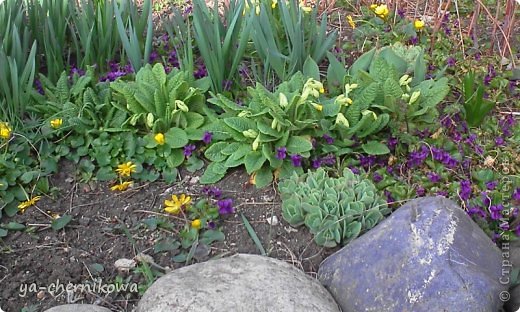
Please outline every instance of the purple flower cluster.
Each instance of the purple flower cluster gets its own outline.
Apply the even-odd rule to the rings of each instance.
[[[455,168],[459,163],[459,161],[451,156],[450,154],[441,148],[432,147],[431,152],[432,150],[433,159],[440,162],[449,168]]]
[[[202,190],[202,193],[209,197],[216,198],[214,199],[218,199],[222,196],[222,192],[218,187],[214,186],[204,186]]]
[[[205,65],[203,64],[198,64],[193,74],[196,79],[199,79],[204,77],[208,75],[208,73]]]
[[[318,157],[312,160],[311,162],[311,166],[315,169],[316,169],[322,166],[331,166],[335,165],[336,161],[336,159],[334,155],[333,154],[329,154],[327,155],[322,157]]]
[[[482,218],[485,218],[486,216],[486,212],[479,206],[474,206],[468,209],[468,213],[471,217],[472,216],[476,215]]]
[[[81,76],[85,75],[85,70],[81,69],[76,67],[76,65],[72,65],[70,71],[69,75],[69,79],[73,79],[71,78],[76,74],[81,77]]]
[[[418,166],[422,165],[430,153],[430,151],[426,145],[422,145],[419,151],[416,151],[412,152],[408,155],[408,159],[406,164],[408,168],[418,167]]]
[[[422,186],[418,186],[416,190],[416,193],[418,197],[422,197],[426,195],[426,191],[424,187]]]
[[[491,190],[495,190],[496,186],[498,185],[498,181],[491,181],[486,183],[486,187],[487,189],[493,191]]]
[[[432,172],[428,172],[427,175],[427,176],[430,181],[430,182],[435,183],[436,183],[440,182],[441,178],[437,173]]]
[[[231,214],[235,212],[233,205],[233,202],[231,198],[227,198],[229,199],[224,199],[218,200],[217,205],[219,209],[219,214],[223,215],[227,214]]]
[[[154,63],[160,58],[159,53],[155,50],[154,50],[150,53],[149,58],[149,63],[152,64]]]
[[[110,82],[114,81],[118,78],[129,74],[134,72],[132,66],[129,64],[122,66],[118,63],[114,61],[110,61],[108,65],[109,67],[109,71],[106,75],[102,76],[99,80],[103,82]]]

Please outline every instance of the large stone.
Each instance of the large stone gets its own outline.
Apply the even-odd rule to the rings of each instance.
[[[64,305],[56,306],[45,311],[46,312],[112,312],[109,309],[95,305],[87,304],[68,304]]]
[[[505,304],[504,308],[506,312],[516,312],[520,311],[520,285],[512,289],[506,294],[508,294],[506,298],[507,302]]]
[[[498,311],[503,304],[500,300],[500,292],[506,290],[508,286],[500,284],[501,270],[501,253],[481,229],[452,201],[442,197],[429,197],[412,200],[396,210],[392,215],[368,232],[328,258],[321,264],[317,278],[328,288],[344,312],[371,311],[420,312],[425,311],[460,311],[483,312]]]
[[[144,294],[138,305],[137,312],[163,312],[174,311],[193,312],[218,311],[257,312],[264,311],[281,312],[302,311],[331,312],[340,311],[333,298],[319,282],[285,262],[262,256],[240,254],[229,257],[188,266],[174,271],[158,279]]]

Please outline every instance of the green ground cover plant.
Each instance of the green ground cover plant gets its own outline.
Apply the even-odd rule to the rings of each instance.
[[[381,3],[362,7],[359,14],[342,16],[350,32],[340,38],[326,14],[297,1],[231,1],[226,8],[208,7],[204,1],[195,0],[192,6],[174,8],[172,19],[163,19],[164,30],[157,30],[150,0],[138,8],[133,1],[28,1],[6,0],[0,4],[0,76],[0,158],[0,237],[26,227],[16,223],[16,215],[36,205],[41,196],[52,196],[47,177],[57,172],[61,160],[73,161],[83,181],[108,181],[112,191],[123,192],[140,183],[159,180],[175,183],[181,166],[192,172],[204,170],[200,182],[209,185],[221,180],[234,168],[242,166],[258,189],[274,183],[286,194],[282,208],[289,223],[308,225],[319,245],[332,246],[345,243],[372,227],[399,204],[414,197],[437,194],[453,198],[498,242],[502,234],[520,235],[518,209],[520,202],[518,96],[519,70],[514,66],[518,60],[484,54],[477,40],[472,49],[459,51],[450,43],[460,20],[449,12],[432,22],[419,18],[409,19],[401,8],[389,8]],[[179,261],[190,261],[197,241],[209,244],[222,236],[209,224],[219,217],[214,202],[207,201],[189,206],[179,232]],[[330,184],[330,195],[318,193],[312,209],[290,198],[296,180],[318,185]],[[320,195],[330,202],[339,192],[349,200],[338,209],[324,205]],[[353,192],[339,188],[337,180],[364,186]],[[62,229],[71,219],[63,215],[54,219],[54,229]],[[461,38],[462,43],[475,42],[472,38]],[[152,227],[167,221],[151,221]],[[364,200],[361,193],[372,194]]]

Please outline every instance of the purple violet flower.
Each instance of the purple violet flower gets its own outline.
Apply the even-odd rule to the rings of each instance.
[[[456,65],[456,59],[453,57],[448,57],[447,61],[447,65],[450,67],[452,67]]]
[[[328,143],[329,145],[334,143],[334,139],[330,136],[327,134],[325,134],[321,137],[326,141],[327,145]]]
[[[183,153],[185,157],[189,158],[196,149],[196,146],[192,144],[188,145],[187,144],[184,148],[184,152]]]
[[[418,186],[416,190],[416,193],[418,197],[422,197],[425,196],[426,192],[425,188],[422,186]]]
[[[471,216],[476,215],[482,218],[485,218],[486,216],[485,210],[484,212],[481,208],[482,207],[476,206],[474,206],[468,209],[468,214]]]
[[[496,186],[498,185],[498,181],[491,181],[486,183],[486,188],[489,190],[495,190]]]
[[[311,162],[311,164],[312,168],[316,169],[321,167],[321,160],[318,158],[314,159]]]
[[[375,172],[372,177],[373,181],[376,183],[378,183],[382,181],[383,180],[383,176],[382,176],[377,172]]]
[[[155,50],[154,50],[150,53],[149,58],[149,63],[153,63],[156,62],[156,61],[159,57],[159,53]]]
[[[334,155],[333,154],[329,154],[321,158],[321,163],[322,165],[331,166],[335,165],[336,161],[336,159]]]
[[[202,190],[202,193],[209,197],[211,197],[217,199],[221,197],[222,193],[222,192],[218,187],[214,186],[204,186]]]
[[[211,143],[212,139],[212,133],[213,132],[205,131],[203,135],[202,140],[206,145]]]
[[[292,164],[295,167],[301,167],[302,165],[302,156],[298,154],[295,154],[290,156]]]
[[[352,172],[353,173],[357,175],[361,174],[360,173],[360,172],[359,168],[353,166],[349,166],[349,168]]]
[[[520,201],[520,188],[516,188],[514,192],[512,194],[512,200],[516,201]]]
[[[497,137],[495,140],[495,145],[498,146],[503,146],[505,142],[504,138],[502,137]]]
[[[286,153],[287,151],[286,147],[282,146],[284,147],[279,147],[276,149],[276,153],[275,157],[280,160],[286,159],[287,155]]]
[[[226,199],[218,200],[217,205],[219,209],[219,214],[223,215],[227,214],[231,214],[235,212],[233,206],[233,202],[231,198]]]
[[[39,94],[40,93],[42,95],[46,94],[45,93],[42,85],[40,80],[39,79],[35,79],[34,82],[35,87]]]
[[[460,190],[459,195],[461,199],[465,201],[469,199],[471,197],[472,191],[471,187],[471,183],[469,180],[465,180],[460,182]]]
[[[214,221],[211,221],[207,222],[207,228],[211,230],[214,230],[216,227],[216,223]]]
[[[499,204],[500,205],[494,205],[490,207],[490,215],[492,220],[499,220],[502,216],[503,205]]]

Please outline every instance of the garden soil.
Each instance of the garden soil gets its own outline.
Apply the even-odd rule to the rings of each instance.
[[[56,305],[70,303],[95,303],[115,311],[133,311],[147,281],[143,274],[136,273],[135,269],[128,272],[116,269],[115,262],[119,259],[138,259],[159,274],[186,265],[173,262],[174,251],[154,253],[154,245],[161,240],[176,237],[174,228],[170,230],[160,229],[150,230],[143,221],[163,214],[163,201],[175,194],[186,193],[196,199],[202,196],[202,186],[198,182],[200,173],[180,172],[178,182],[170,185],[157,182],[139,184],[124,192],[113,193],[106,183],[82,183],[77,179],[75,165],[63,162],[59,173],[50,178],[55,191],[48,196],[43,196],[36,207],[29,207],[25,213],[3,222],[16,221],[34,230],[30,231],[9,232],[8,236],[0,241],[0,308],[7,312],[16,311],[43,311]],[[268,256],[287,261],[314,277],[321,261],[337,249],[324,249],[313,243],[311,235],[305,227],[293,229],[282,219],[280,200],[273,186],[258,190],[249,183],[249,176],[240,169],[229,174],[216,185],[223,191],[223,196],[233,199],[237,213],[223,217],[219,223],[225,235],[225,241],[212,244],[210,249],[192,261],[204,261],[237,253],[260,254],[260,250],[249,235],[242,218],[242,213],[253,228]],[[56,231],[50,227],[52,214],[66,214],[73,216],[72,220],[64,229]],[[121,285],[126,285],[127,291],[110,289],[107,285],[114,284],[117,276],[122,277]]]

